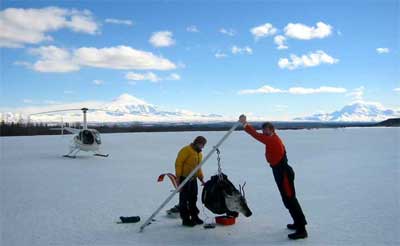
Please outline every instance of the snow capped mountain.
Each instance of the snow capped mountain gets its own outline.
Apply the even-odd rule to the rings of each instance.
[[[157,109],[152,105],[129,94],[123,94],[119,96],[119,97],[115,99],[105,107],[102,109],[109,111],[110,114],[114,115],[135,114],[139,115],[140,114],[155,114],[157,113]]]
[[[0,113],[1,119],[7,122],[27,122],[29,117],[29,122],[62,122],[83,122],[82,112],[78,111],[37,115],[28,117],[29,114],[48,111],[87,107],[90,109],[100,109],[103,111],[89,111],[87,117],[89,122],[102,123],[125,122],[147,122],[151,123],[162,122],[210,122],[235,121],[235,118],[214,114],[202,114],[181,109],[171,110],[167,110],[125,93],[108,102],[100,102],[92,101],[76,103],[63,104],[59,104],[43,107],[36,106],[36,107],[19,108],[18,110]],[[382,104],[372,102],[358,101],[345,106],[340,110],[329,113],[318,113],[310,116],[294,118],[294,120],[307,121],[327,121],[350,122],[362,122],[381,121],[391,118],[400,117],[400,110],[385,108]],[[249,115],[249,119],[253,121],[260,121],[269,120],[262,117],[257,117],[253,115]]]
[[[185,110],[180,110],[170,111],[164,110],[157,106],[148,103],[129,94],[124,93],[110,102],[92,103],[88,109],[102,109],[97,111],[89,111],[87,117],[89,122],[168,122],[208,122],[223,121],[228,119],[216,114],[201,114]],[[87,107],[84,102],[80,104],[68,105],[53,105],[50,107],[45,108],[41,107],[29,108],[16,113],[12,112],[1,113],[1,119],[10,122],[26,122],[29,114],[48,111]],[[69,112],[55,113],[31,116],[29,120],[32,122],[60,122],[61,118],[65,122],[78,122],[83,120],[82,113],[78,111]]]
[[[174,121],[197,120],[219,120],[223,116],[212,114],[204,115],[185,110],[165,111],[158,107],[148,103],[133,96],[128,94],[123,94],[104,107],[104,109],[110,112],[107,112],[108,115],[117,116],[128,116],[145,117],[145,121]]]
[[[382,104],[373,102],[357,101],[353,103],[345,106],[341,110],[335,111],[331,113],[320,113],[305,117],[301,117],[295,118],[295,120],[318,121],[339,121],[348,122],[352,121],[354,122],[377,121],[381,121],[385,120],[389,118],[393,118],[400,117],[400,110],[390,109],[385,108]]]

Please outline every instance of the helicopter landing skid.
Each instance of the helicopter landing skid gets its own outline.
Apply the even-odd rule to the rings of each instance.
[[[67,155],[63,155],[63,157],[65,157],[75,159],[77,157],[75,156]]]
[[[95,154],[94,155],[94,156],[107,157],[110,155],[108,154],[101,154],[97,153]]]
[[[70,158],[75,159],[77,154],[81,151],[80,150],[75,148],[76,149],[71,150],[68,154],[63,155],[63,157],[67,157]]]

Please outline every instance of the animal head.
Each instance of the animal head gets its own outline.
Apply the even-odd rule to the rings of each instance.
[[[244,216],[248,217],[252,215],[252,213],[248,206],[247,207],[247,202],[245,196],[244,187],[246,183],[244,183],[243,186],[239,185],[239,190],[237,190],[233,185],[229,186],[230,190],[228,190],[224,191],[225,203],[228,210],[242,213]]]

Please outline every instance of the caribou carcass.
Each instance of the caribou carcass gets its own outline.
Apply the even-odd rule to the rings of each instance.
[[[225,174],[222,173],[219,175],[212,176],[210,180],[205,183],[202,194],[202,201],[205,206],[212,212],[216,214],[225,214],[232,216],[237,217],[239,212],[248,217],[252,215],[252,213],[248,206],[245,198],[244,185],[242,186],[239,185],[239,190],[230,182]]]

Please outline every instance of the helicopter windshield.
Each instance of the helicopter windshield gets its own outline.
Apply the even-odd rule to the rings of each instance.
[[[90,145],[94,143],[95,139],[94,140],[94,135],[91,131],[87,130],[84,130],[79,133],[79,138],[82,142],[83,144]]]

